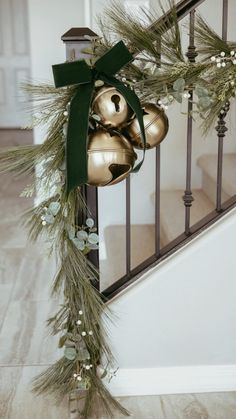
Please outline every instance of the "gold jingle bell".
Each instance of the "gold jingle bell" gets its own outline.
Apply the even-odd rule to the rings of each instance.
[[[101,122],[105,125],[113,127],[119,127],[123,125],[133,116],[133,112],[127,103],[123,96],[118,90],[113,87],[102,87],[98,92],[96,96],[93,101],[92,106],[93,112],[101,118]]]
[[[88,146],[88,185],[99,186],[113,185],[121,181],[126,178],[132,169],[137,158],[137,156],[128,140],[123,136],[116,134],[112,135],[102,127],[89,135]]]
[[[144,116],[143,116],[146,138],[146,149],[149,149],[155,147],[161,143],[166,136],[169,128],[168,118],[165,113],[164,110],[154,104],[150,103],[146,103],[143,107],[144,111]],[[127,131],[130,137],[130,141],[135,148],[142,149],[143,147],[139,124],[137,118],[135,118],[128,127]]]

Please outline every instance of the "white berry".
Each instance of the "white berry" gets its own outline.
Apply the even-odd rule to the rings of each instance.
[[[233,62],[234,65],[236,65],[236,59],[234,59]]]
[[[82,381],[82,377],[80,376],[78,376],[77,379],[78,381]]]
[[[64,111],[63,114],[64,116],[68,116],[68,112],[66,111]]]
[[[93,331],[91,331],[93,330],[89,331],[89,335],[93,335]]]
[[[79,319],[77,322],[77,325],[81,325],[82,323],[81,319],[80,321]]]
[[[42,221],[42,225],[45,226],[47,224],[46,221]]]
[[[82,336],[86,336],[86,332],[84,330],[82,333]]]
[[[222,67],[225,67],[226,65],[226,63],[224,61],[222,64]]]
[[[224,51],[222,51],[220,55],[223,57],[225,57],[225,55],[226,55]]]
[[[86,367],[86,370],[89,370],[90,368],[90,366],[88,364]]]
[[[220,68],[221,68],[221,63],[217,63],[217,67]]]
[[[230,53],[231,56],[234,56],[235,54],[234,50],[233,52],[232,50]]]
[[[82,315],[83,313],[83,311],[81,310],[79,310],[79,315]]]
[[[212,56],[211,59],[212,62],[215,62],[216,61],[216,57],[214,56]]]

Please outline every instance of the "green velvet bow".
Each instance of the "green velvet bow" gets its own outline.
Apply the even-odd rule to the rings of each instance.
[[[101,80],[106,84],[114,87],[122,94],[129,105],[136,115],[139,123],[144,149],[146,144],[144,124],[143,121],[143,113],[140,102],[137,96],[133,91],[118,80],[114,76],[121,68],[134,59],[122,41],[120,41],[110,50],[103,56],[97,60],[93,68],[92,68],[83,60],[60,64],[53,66],[54,81],[56,87],[63,87],[73,85],[78,85],[75,93],[71,101],[69,115],[66,146],[66,170],[67,194],[76,187],[87,183],[88,179],[87,154],[87,145],[88,129],[89,113],[96,80]],[[143,159],[132,171],[138,171],[143,163],[144,155]]]

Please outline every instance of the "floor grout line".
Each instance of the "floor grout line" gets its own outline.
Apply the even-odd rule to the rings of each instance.
[[[0,364],[0,368],[8,368],[25,367],[49,367],[53,365],[53,363],[49,364]]]

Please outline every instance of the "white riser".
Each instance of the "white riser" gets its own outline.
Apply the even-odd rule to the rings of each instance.
[[[236,365],[205,365],[203,366],[194,366],[172,367],[153,368],[123,369],[118,370],[116,375],[107,386],[114,396],[120,397],[123,396],[136,396],[153,395],[176,394],[198,393],[207,392],[215,392],[236,391]]]
[[[215,204],[216,202],[216,181],[211,178],[208,174],[203,171],[202,176],[202,190],[203,190],[205,194],[211,201],[211,202]],[[230,194],[229,196],[222,188],[222,202],[224,202],[230,198]]]

